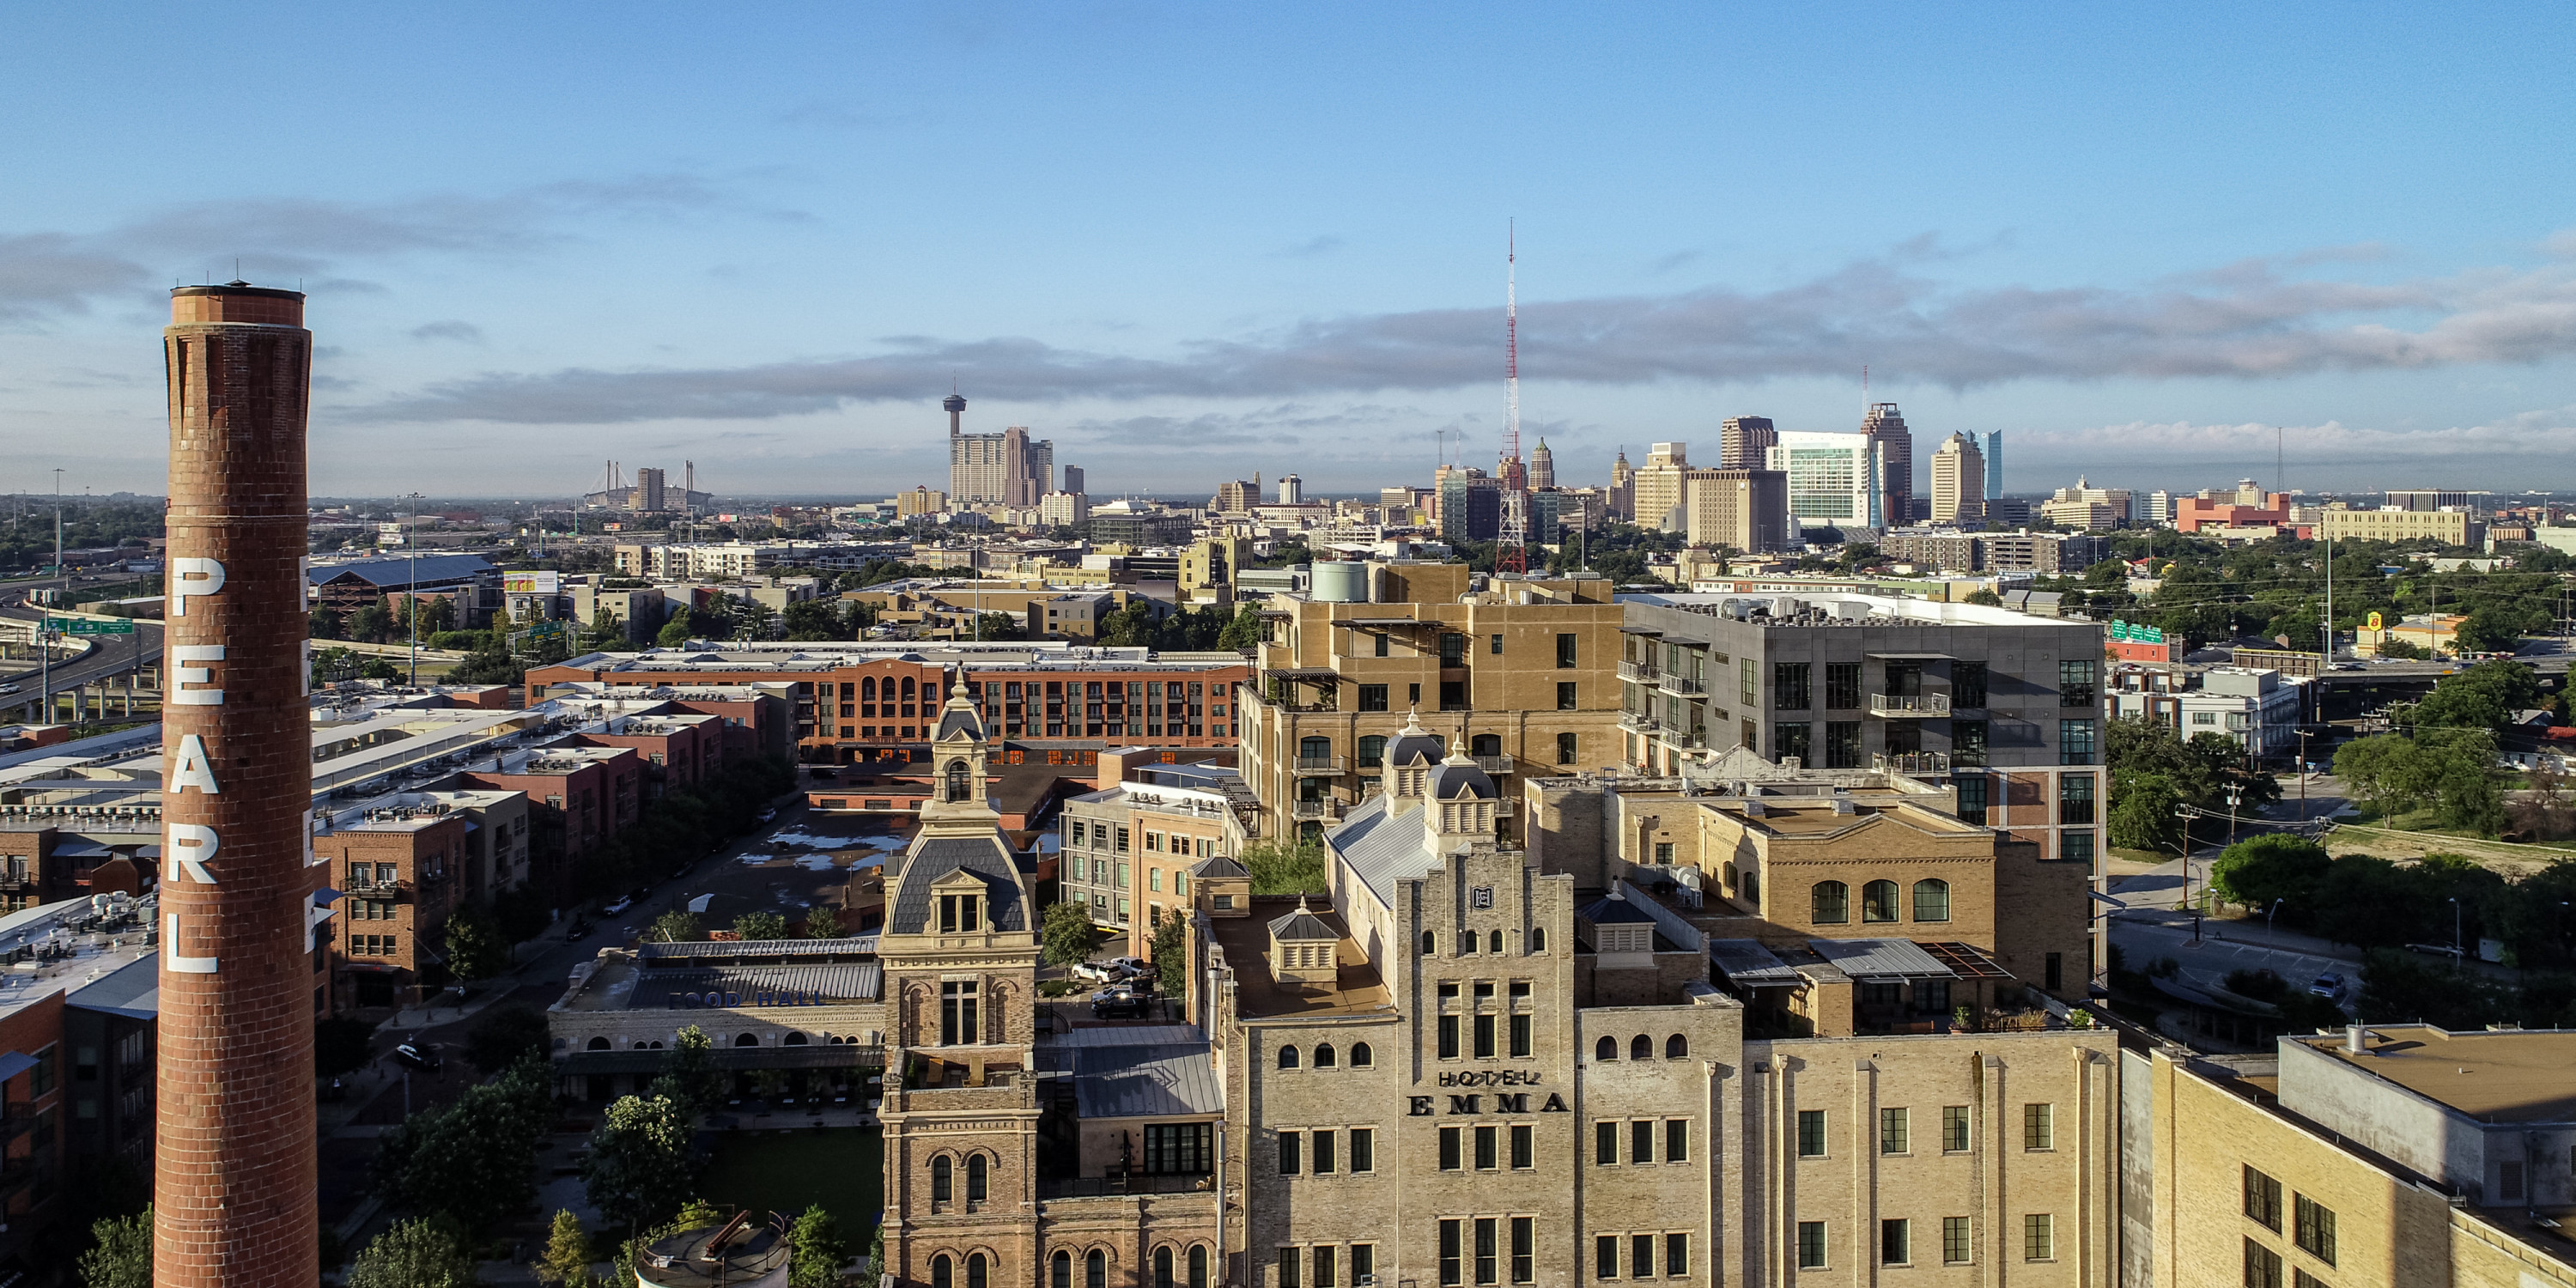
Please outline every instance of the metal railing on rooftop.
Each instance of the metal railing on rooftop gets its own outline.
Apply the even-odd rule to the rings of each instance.
[[[1940,694],[1903,695],[1871,694],[1869,700],[1871,715],[1899,718],[1943,718],[1951,715],[1950,697]]]

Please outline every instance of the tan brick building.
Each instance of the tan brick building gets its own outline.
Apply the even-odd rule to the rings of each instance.
[[[1489,580],[1462,565],[1397,561],[1366,563],[1364,597],[1356,602],[1280,594],[1263,611],[1270,626],[1242,705],[1242,776],[1263,804],[1263,835],[1315,834],[1382,786],[1384,748],[1413,711],[1447,745],[1468,752],[1490,773],[1506,775],[1612,763],[1617,757],[1619,608],[1604,578]]]

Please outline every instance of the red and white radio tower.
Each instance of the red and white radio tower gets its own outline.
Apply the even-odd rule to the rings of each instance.
[[[1516,229],[1507,224],[1507,410],[1505,436],[1498,472],[1501,483],[1501,521],[1495,565],[1496,573],[1526,574],[1529,502],[1526,467],[1521,457],[1517,362]]]

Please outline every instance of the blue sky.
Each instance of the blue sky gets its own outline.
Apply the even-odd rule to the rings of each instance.
[[[306,287],[320,345],[313,488],[323,494],[564,495],[596,484],[602,461],[680,467],[720,494],[876,494],[945,477],[939,399],[958,381],[973,429],[1027,424],[1103,493],[1208,493],[1221,478],[1296,471],[1325,491],[1428,480],[1441,434],[1487,465],[1501,439],[1503,235],[1520,230],[1525,437],[1548,436],[1566,482],[1601,482],[1619,444],[1714,439],[1724,416],[1759,413],[1797,430],[1856,426],[1862,364],[1914,425],[1920,461],[1947,432],[2005,430],[2011,490],[2093,481],[2193,489],[2272,472],[2274,425],[2287,425],[2292,485],[2576,487],[2576,171],[2565,165],[2576,86],[2559,62],[2576,22],[2566,6],[2178,6],[2122,13],[2065,6],[680,6],[0,6],[0,489],[160,489],[165,438],[157,340],[171,282],[231,278]]]

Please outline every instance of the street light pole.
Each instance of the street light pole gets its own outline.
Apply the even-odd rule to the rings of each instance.
[[[2465,959],[2463,948],[2461,911],[2460,902],[2455,896],[2448,900],[2454,907],[2455,920],[2454,943],[2454,958],[2455,966]]]
[[[418,617],[421,610],[417,580],[417,525],[419,493],[407,494],[412,503],[410,520],[404,534],[409,564],[406,606],[406,618],[409,629],[409,686],[418,687]]]
[[[54,708],[50,685],[50,652],[48,623],[52,609],[61,605],[39,606],[36,636],[41,662],[40,690],[43,714],[42,722],[49,725],[54,722]],[[64,579],[60,597],[67,598],[69,586],[63,563],[63,517],[61,505],[61,488],[62,468],[55,468],[55,574]]]

